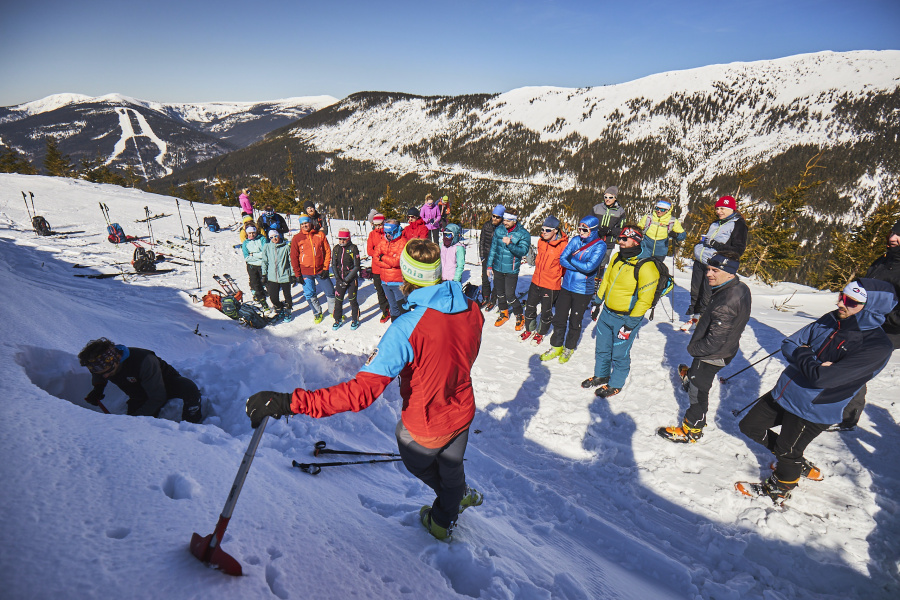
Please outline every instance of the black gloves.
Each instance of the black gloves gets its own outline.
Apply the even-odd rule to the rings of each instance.
[[[264,286],[267,284],[268,280],[266,275],[262,275],[260,279],[261,284]]]
[[[84,399],[87,403],[94,406],[98,406],[100,401],[105,397],[103,392],[103,388],[95,387],[92,390]]]
[[[674,240],[676,239],[679,234],[678,233],[674,231],[670,231],[668,235],[668,237]]]
[[[713,240],[708,240],[706,245],[713,249],[719,251],[722,247],[723,246],[722,242],[720,242]]]
[[[263,391],[252,395],[247,401],[246,406],[246,412],[251,421],[251,427],[255,429],[258,427],[264,417],[269,416],[277,419],[284,415],[291,416],[293,414],[290,407],[292,394],[270,391]]]
[[[597,304],[594,304],[592,309],[591,312],[591,317],[592,321],[596,321],[597,320],[601,310],[601,305]]]

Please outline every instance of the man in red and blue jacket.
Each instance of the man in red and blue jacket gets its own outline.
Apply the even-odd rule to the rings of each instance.
[[[246,410],[254,428],[267,416],[305,414],[314,418],[321,418],[348,411],[358,412],[372,404],[395,378],[400,377],[400,393],[403,400],[401,419],[396,428],[400,454],[407,469],[434,490],[437,496],[431,507],[424,507],[420,513],[423,524],[438,539],[449,539],[459,511],[482,502],[481,494],[466,485],[463,460],[470,425],[476,412],[470,368],[479,354],[484,319],[476,303],[465,296],[459,282],[441,282],[440,248],[431,242],[415,238],[407,244],[400,258],[409,310],[391,324],[368,361],[354,379],[328,388],[316,390],[295,389],[292,394],[267,391],[255,394],[248,399]]]
[[[830,425],[841,421],[843,409],[864,385],[881,371],[890,359],[893,347],[881,325],[898,301],[891,284],[878,280],[862,278],[847,285],[838,297],[837,310],[830,312],[793,334],[782,343],[782,353],[788,364],[773,389],[758,400],[754,407],[740,423],[740,430],[751,439],[767,447],[778,459],[773,475],[757,488],[778,504],[788,497],[802,476],[817,479],[822,477],[816,467],[804,458],[803,453],[808,444]],[[782,426],[779,434],[770,430],[777,424]]]

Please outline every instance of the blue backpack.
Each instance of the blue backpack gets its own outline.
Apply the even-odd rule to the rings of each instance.
[[[210,232],[219,232],[220,228],[218,223],[216,217],[212,216],[208,216],[204,218],[204,225],[208,228]]]
[[[115,244],[124,243],[127,241],[127,237],[124,232],[121,226],[117,223],[113,223],[107,226],[108,239],[110,242]]]

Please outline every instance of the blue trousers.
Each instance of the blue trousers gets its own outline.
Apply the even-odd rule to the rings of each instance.
[[[403,303],[405,302],[405,298],[400,289],[400,283],[386,282],[381,281],[390,309],[390,313],[393,321],[394,320],[405,312],[402,307]]]
[[[317,282],[320,284],[325,295],[329,307],[329,311],[333,312],[334,296],[334,287],[330,278],[327,274],[323,276],[317,276],[303,275],[303,292],[305,297],[316,316],[322,312],[321,307],[316,297],[317,293]]]
[[[622,316],[615,314],[604,307],[599,316],[596,327],[596,340],[594,377],[609,377],[608,387],[613,388],[623,388],[630,370],[630,350],[642,323],[642,317]],[[617,337],[618,331],[625,325],[633,328],[629,340],[622,340]]]

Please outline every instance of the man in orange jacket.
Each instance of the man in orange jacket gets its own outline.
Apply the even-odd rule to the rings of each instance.
[[[544,220],[539,238],[534,271],[525,306],[523,323],[516,322],[516,330],[526,329],[521,335],[522,341],[531,337],[535,345],[541,344],[543,338],[549,331],[553,317],[552,308],[559,293],[565,270],[560,263],[560,257],[568,242],[566,234],[560,230],[560,221],[551,215]],[[538,318],[537,306],[540,302],[541,309],[540,318]]]
[[[312,231],[312,220],[306,214],[299,217],[300,231],[292,238],[290,246],[290,257],[292,269],[295,277],[302,282],[304,295],[313,311],[315,323],[321,323],[325,315],[316,297],[317,293],[317,283],[321,284],[326,298],[329,313],[333,313],[334,301],[334,288],[329,275],[329,267],[331,260],[331,250],[323,231]]]

